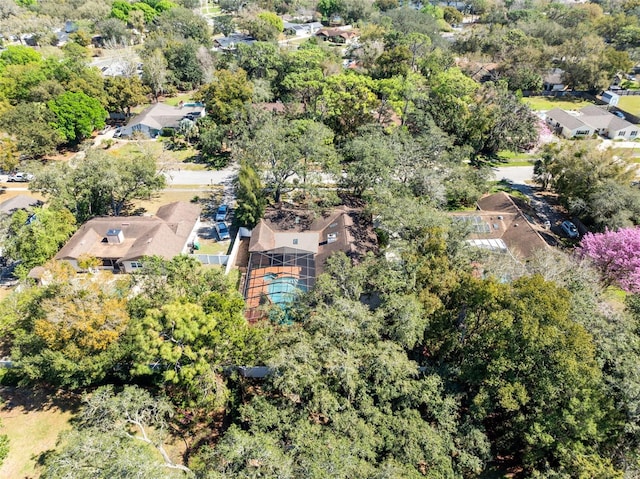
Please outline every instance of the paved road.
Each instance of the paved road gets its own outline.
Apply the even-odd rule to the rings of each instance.
[[[533,166],[515,166],[513,167],[499,167],[493,168],[495,180],[499,181],[505,179],[512,183],[526,185],[532,181],[533,173]]]
[[[185,185],[201,186],[203,188],[215,185],[222,185],[224,190],[223,197],[223,202],[231,202],[235,199],[234,192],[234,181],[237,176],[239,168],[238,164],[233,164],[226,168],[221,170],[201,170],[197,171],[191,170],[171,170],[164,172],[168,185],[174,186]]]

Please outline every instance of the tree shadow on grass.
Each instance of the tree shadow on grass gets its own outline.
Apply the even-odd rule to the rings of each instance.
[[[50,389],[7,386],[0,386],[0,399],[3,403],[2,408],[5,411],[16,411],[26,413],[33,411],[47,411],[56,409],[65,412],[70,412],[75,413],[79,410],[81,403],[81,397],[77,394],[60,390]]]
[[[231,162],[231,152],[227,151],[224,151],[212,156],[208,156],[200,154],[193,155],[188,157],[183,160],[183,163],[190,163],[206,165],[205,166],[207,170],[219,170],[224,168],[228,166]]]

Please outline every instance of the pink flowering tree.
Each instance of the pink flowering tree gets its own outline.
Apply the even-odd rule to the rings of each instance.
[[[580,256],[589,258],[595,266],[601,273],[604,280],[609,285],[616,284],[626,291],[636,293],[640,292],[640,228],[623,228],[616,231],[606,231],[602,233],[589,233],[585,235],[578,250]]]

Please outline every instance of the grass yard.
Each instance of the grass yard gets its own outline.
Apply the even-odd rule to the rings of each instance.
[[[222,255],[226,255],[229,250],[230,245],[230,241],[225,241],[219,242],[215,240],[199,238],[200,249],[193,252],[195,253],[215,255],[218,254]]]
[[[567,110],[577,110],[593,104],[591,102],[577,98],[561,97],[563,98],[545,97],[527,97],[522,100],[532,108],[530,109],[537,111],[547,111],[555,108],[559,108]]]
[[[501,192],[505,192],[512,196],[520,199],[527,203],[531,200],[524,194],[516,189],[512,188],[509,183],[503,181],[499,181],[494,183],[489,192],[490,194]]]
[[[217,16],[222,14],[222,12],[219,6],[217,5],[208,5],[208,6],[201,8],[201,13],[206,16]]]
[[[619,101],[618,106],[621,110],[627,111],[634,115],[640,115],[640,96],[634,96],[628,95],[630,96],[621,96]]]
[[[150,154],[158,160],[159,166],[163,166],[170,169],[181,169],[197,171],[203,171],[207,169],[206,163],[197,163],[192,160],[198,156],[198,152],[193,146],[178,150],[171,150],[165,149],[165,142],[161,139],[157,140],[122,141],[118,142],[106,150],[108,154],[118,157],[144,154]]]
[[[530,166],[534,162],[535,158],[534,153],[524,152],[516,152],[505,150],[498,153],[499,161],[495,163],[495,166],[505,167],[516,166]]]
[[[160,206],[177,201],[190,201],[197,195],[200,199],[209,197],[209,193],[201,191],[197,191],[191,188],[171,188],[162,191],[150,199],[144,200],[134,200],[134,209],[142,208],[148,213],[155,214]]]
[[[179,94],[178,95],[171,97],[166,98],[163,100],[163,104],[164,103],[171,106],[176,106],[182,101],[186,103],[193,101],[192,100],[193,92],[189,92],[185,93]]]
[[[10,452],[0,469],[0,477],[18,479],[39,477],[40,473],[37,468],[37,462],[40,455],[45,452],[54,449],[60,432],[71,428],[70,420],[78,404],[77,398],[73,396],[61,396],[43,391],[36,391],[29,389],[2,387],[0,391],[0,398],[5,402],[0,412],[2,423],[1,433],[8,435],[10,442]]]

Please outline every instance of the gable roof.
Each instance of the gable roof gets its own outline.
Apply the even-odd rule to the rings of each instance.
[[[237,44],[241,43],[248,44],[252,44],[257,41],[254,37],[241,33],[234,33],[226,37],[221,37],[214,39],[214,43],[216,43],[220,48],[225,49],[234,49]]]
[[[75,259],[82,255],[86,254],[100,258],[121,261],[137,259],[146,256],[157,255],[169,260],[182,252],[193,229],[199,219],[200,210],[198,206],[184,202],[176,202],[162,207],[158,210],[159,215],[148,217],[137,216],[127,217],[97,217],[90,220],[81,226],[54,258],[58,260]],[[113,243],[106,241],[107,233],[110,229],[121,232],[123,237],[122,241]]]
[[[176,128],[181,120],[189,113],[199,113],[203,111],[203,106],[172,106],[161,103],[156,103],[143,110],[140,114],[134,117],[126,126],[128,128],[141,124],[156,130],[161,130],[164,128]]]
[[[356,32],[352,30],[346,30],[338,28],[325,28],[320,30],[315,34],[318,36],[322,36],[327,38],[336,37],[341,37],[345,39],[349,39],[357,36]]]
[[[349,243],[351,237],[345,227],[349,222],[343,218],[348,215],[347,209],[338,208],[325,216],[321,215],[311,218],[309,212],[297,211],[289,211],[289,217],[285,213],[279,217],[275,215],[261,220],[253,231],[249,247],[249,252],[261,252],[274,250],[280,248],[287,248],[310,252],[317,254],[321,243],[326,243],[325,230],[330,229],[337,233],[340,228],[344,233],[336,236],[336,243],[340,241],[340,246],[346,247]]]
[[[559,123],[564,127],[573,130],[584,127],[584,126],[588,126],[576,116],[573,115],[560,108],[555,108],[549,111],[548,111],[546,115],[547,119],[551,119]]]

